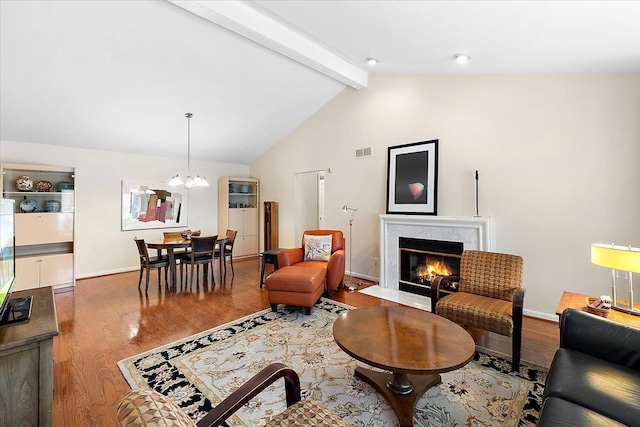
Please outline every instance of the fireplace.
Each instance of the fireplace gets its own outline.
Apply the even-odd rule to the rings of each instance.
[[[463,248],[463,242],[432,240],[415,238],[399,237],[399,290],[429,297],[432,282],[438,275],[442,276],[459,275],[460,269],[460,261]]]
[[[400,259],[399,242],[401,237],[408,237],[419,239],[454,242],[462,242],[464,250],[480,250],[491,251],[495,246],[493,236],[493,218],[479,217],[456,217],[380,214],[380,282],[378,287],[368,287],[362,291],[372,295],[422,309],[430,310],[431,306],[429,298],[419,294],[404,291],[400,291]]]

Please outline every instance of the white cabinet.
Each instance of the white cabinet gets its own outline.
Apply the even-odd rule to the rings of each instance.
[[[258,214],[259,192],[259,181],[254,178],[220,177],[218,191],[219,195],[218,212],[218,231],[221,235],[228,229],[237,231],[233,254],[234,257],[254,256],[258,255]]]
[[[65,213],[37,212],[28,214],[16,214],[16,231],[20,230],[20,233],[16,232],[16,245],[19,246],[45,244],[61,242],[69,242],[73,241],[74,221],[74,213]]]
[[[48,255],[20,257],[16,259],[16,277],[15,290],[23,290],[40,287],[55,286],[72,286],[74,281],[73,254],[56,254],[52,255]]]
[[[228,229],[237,230],[238,232],[234,245],[233,255],[239,257],[251,255],[255,255],[257,251],[258,234],[257,219],[257,208],[230,208],[228,215],[229,216]]]
[[[1,164],[3,197],[16,200],[15,232],[16,252],[16,290],[21,290],[48,286],[61,287],[75,285],[74,261],[74,233],[75,215],[74,168],[57,166],[5,163]]]

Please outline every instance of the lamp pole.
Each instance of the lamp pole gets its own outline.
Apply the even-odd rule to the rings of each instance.
[[[352,211],[351,219],[350,217],[349,222],[349,257],[350,275],[349,282],[344,285],[350,291],[354,291],[359,288],[359,284],[355,284],[353,281],[352,252],[352,226],[355,214],[357,211],[357,209],[348,207],[347,205],[343,205],[342,211],[345,212]]]

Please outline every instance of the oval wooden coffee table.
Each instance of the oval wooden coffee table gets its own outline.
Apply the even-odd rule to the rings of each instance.
[[[441,382],[440,373],[456,370],[467,364],[473,357],[475,349],[474,340],[462,327],[444,318],[422,310],[403,307],[382,307],[378,306],[349,310],[338,317],[334,324],[333,331],[335,341],[341,349],[354,358],[371,366],[387,370],[393,373],[380,372],[358,366],[355,370],[355,376],[369,384],[385,397],[392,407],[398,418],[401,426],[413,426],[413,413],[418,399],[431,387]]]

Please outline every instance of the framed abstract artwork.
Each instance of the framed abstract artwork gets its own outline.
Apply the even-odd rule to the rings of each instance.
[[[178,227],[187,226],[186,192],[179,190],[165,183],[132,181],[122,180],[122,231]]]
[[[437,179],[438,157],[438,139],[429,141],[419,142],[390,147],[388,149],[387,198],[387,206],[386,213],[391,214],[412,214],[437,215]]]

